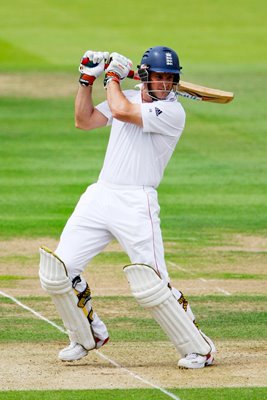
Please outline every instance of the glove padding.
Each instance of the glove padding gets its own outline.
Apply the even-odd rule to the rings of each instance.
[[[105,67],[105,63],[109,62],[109,52],[102,52],[89,50],[84,53],[80,63],[79,70],[81,74],[79,81],[82,85],[88,86],[93,84],[94,80],[98,77],[103,73]]]
[[[128,76],[128,74],[132,67],[132,61],[129,59],[115,52],[114,52],[110,54],[110,63],[107,69],[106,70],[106,77],[109,76],[116,76],[121,80],[122,80]]]

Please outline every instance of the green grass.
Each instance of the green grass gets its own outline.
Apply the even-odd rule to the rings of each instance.
[[[207,0],[197,3],[193,0],[189,0],[181,6],[174,0],[169,0],[166,12],[162,12],[162,5],[151,0],[145,2],[139,1],[127,4],[127,8],[122,0],[116,1],[116,7],[106,0],[101,3],[101,8],[97,3],[92,4],[82,0],[74,2],[65,2],[61,0],[45,0],[38,4],[32,0],[26,0],[22,3],[18,0],[14,0],[11,6],[7,1],[1,8],[0,24],[1,22],[0,64],[2,70],[9,71],[36,69],[50,70],[75,68],[82,52],[89,48],[122,52],[133,58],[134,63],[139,62],[142,52],[148,47],[159,44],[166,44],[177,49],[182,59],[182,66],[195,70],[199,64],[216,62],[217,64],[248,65],[262,64],[267,61],[263,37],[266,37],[267,30],[265,22],[266,4],[265,0],[258,0],[255,9],[250,0],[232,2],[228,0]]]
[[[173,270],[170,274],[171,279],[195,279],[199,278],[210,279],[233,280],[231,279],[240,280],[250,280],[252,279],[265,281],[266,279],[266,275],[260,274],[242,274],[238,273],[216,272],[209,273],[205,272],[194,273],[192,277],[192,273],[188,273],[183,271],[177,271],[173,272]]]
[[[165,400],[169,398],[166,394],[154,389],[120,389],[118,390],[115,389],[111,390],[72,390],[66,391],[62,390],[54,391],[18,391],[0,392],[0,399],[9,400],[33,400],[37,399],[48,400],[78,400],[82,399],[95,400],[123,400],[127,399],[150,400]],[[267,398],[267,388],[261,387],[251,387],[249,388],[217,388],[213,389],[209,388],[181,389],[168,389],[168,391],[173,393],[181,398],[181,400],[238,400],[263,400]]]
[[[0,275],[0,281],[9,281],[18,280],[22,280],[27,279],[23,276],[11,275]]]
[[[107,138],[107,134],[101,133],[91,135],[75,132],[73,126],[73,101],[29,100],[13,100],[0,100],[3,105],[1,139],[2,146],[0,151],[1,157],[5,160],[1,167],[1,214],[4,218],[1,232],[3,236],[38,235],[57,235],[64,225],[66,218],[71,212],[82,191],[87,184],[95,180],[100,169]],[[13,115],[23,115],[20,121],[14,120]]]

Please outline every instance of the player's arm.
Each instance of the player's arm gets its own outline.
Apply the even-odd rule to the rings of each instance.
[[[132,62],[127,58],[117,53],[113,53],[109,56],[111,60],[108,69],[107,67],[104,83],[104,85],[107,91],[107,100],[113,117],[121,121],[126,122],[132,123],[137,125],[142,126],[142,122],[141,107],[139,104],[133,104],[126,98],[121,90],[120,81],[124,79],[128,74],[132,66]]]
[[[77,95],[75,101],[75,124],[76,128],[85,130],[89,130],[101,127],[107,125],[107,118],[99,111],[94,107],[92,97],[92,86],[80,86],[78,90]]]
[[[80,85],[75,101],[75,126],[80,129],[89,130],[104,126],[106,125],[107,119],[101,112],[94,108],[92,96],[93,84],[96,78],[103,74],[105,62],[109,57],[109,53],[105,52],[99,52],[88,50],[81,59],[79,70],[81,73],[79,81]]]
[[[113,117],[121,121],[126,122],[132,123],[137,125],[142,126],[141,108],[140,104],[134,104],[130,102],[124,95],[121,90],[120,85],[117,81],[113,80],[107,84],[107,100]]]

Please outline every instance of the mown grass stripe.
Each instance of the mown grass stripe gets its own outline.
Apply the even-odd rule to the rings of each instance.
[[[0,399],[3,400],[78,400],[84,399],[89,400],[137,400],[163,400],[166,396],[154,389],[147,388],[145,389],[100,389],[78,390],[57,390],[7,391],[0,392]],[[263,400],[267,398],[267,387],[238,387],[216,388],[207,388],[199,387],[197,388],[185,388],[181,389],[175,388],[170,389],[185,400]]]

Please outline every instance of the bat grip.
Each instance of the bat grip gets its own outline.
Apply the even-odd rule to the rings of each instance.
[[[140,80],[139,75],[138,77],[138,73],[133,70],[130,70],[127,77],[128,78],[136,80]],[[89,58],[88,57],[84,57],[81,62],[82,65],[87,65],[91,62]],[[107,67],[108,69],[109,63],[105,63],[104,68],[106,71]]]

